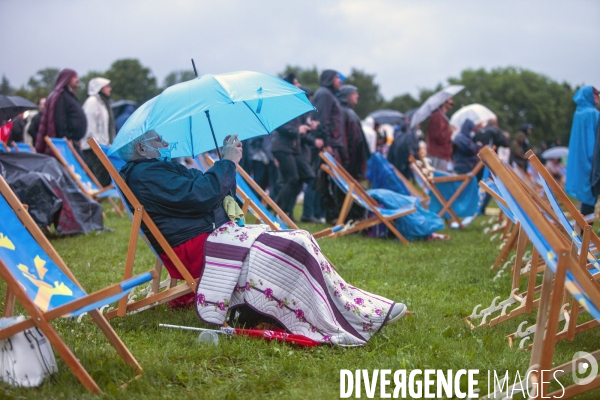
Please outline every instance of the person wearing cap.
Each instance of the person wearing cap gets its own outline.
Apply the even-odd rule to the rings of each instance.
[[[370,152],[367,146],[360,119],[353,109],[358,104],[359,98],[358,87],[351,85],[343,85],[340,89],[338,97],[342,107],[343,115],[343,123],[345,132],[346,146],[348,157],[348,161],[344,164],[344,168],[356,179],[363,179],[366,169],[366,163],[370,156]]]
[[[69,69],[63,69],[59,74],[53,90],[47,98],[44,112],[40,120],[39,130],[36,139],[35,147],[37,152],[52,156],[55,154],[46,146],[45,137],[56,138],[66,138],[76,142],[83,138],[86,132],[87,126],[87,122],[85,114],[77,98],[76,91],[79,84],[79,79],[76,71]],[[75,142],[76,148],[80,146]]]
[[[573,99],[577,106],[573,119],[569,143],[569,155],[567,161],[565,192],[581,202],[581,214],[586,215],[593,213],[596,199],[591,187],[597,185],[597,176],[593,177],[592,170],[594,158],[594,150],[596,142],[596,130],[598,125],[600,113],[596,107],[599,102],[599,94],[597,89],[588,85],[580,88],[575,94]]]
[[[515,164],[524,171],[527,171],[528,160],[525,154],[530,149],[529,136],[533,125],[526,123],[520,125],[520,129],[515,136],[511,144],[510,151],[511,149],[510,161]]]
[[[88,86],[88,97],[84,103],[83,108],[87,121],[87,130],[82,145],[83,158],[86,163],[101,185],[106,186],[110,184],[110,176],[98,158],[89,147],[87,140],[93,137],[99,144],[106,145],[110,145],[115,137],[115,129],[114,116],[110,104],[110,97],[111,91],[110,80],[102,77],[97,77],[90,80]]]

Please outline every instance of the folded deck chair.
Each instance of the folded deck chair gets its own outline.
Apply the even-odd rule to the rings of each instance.
[[[49,322],[59,317],[75,317],[87,311],[124,361],[139,373],[143,370],[107,321],[97,309],[125,297],[131,289],[152,279],[155,271],[150,271],[107,287],[91,294],[87,294],[69,269],[19,201],[4,179],[0,176],[0,275],[7,285],[7,289],[3,316],[13,316],[16,299],[29,314],[29,318],[4,329],[0,329],[0,339],[5,339],[17,333],[33,327],[39,328],[46,336],[56,351],[84,386],[91,392],[100,393],[99,387],[64,342]]]
[[[600,374],[585,384],[563,385],[565,388],[549,394],[549,377],[560,377],[570,373],[574,367],[587,360],[578,360],[554,367],[553,362],[559,320],[563,311],[564,291],[568,291],[573,298],[589,313],[594,320],[600,321],[600,286],[585,263],[581,264],[572,251],[572,246],[561,232],[540,211],[538,206],[520,184],[516,184],[508,169],[491,150],[485,149],[480,152],[480,157],[498,178],[496,182],[503,198],[519,222],[539,254],[544,260],[547,266],[544,272],[540,301],[536,325],[540,331],[535,336],[532,348],[529,371],[529,382],[537,384],[538,390],[536,396],[548,398],[556,396],[565,399],[590,390],[600,387]],[[596,360],[600,359],[600,350],[591,354]],[[487,398],[495,398],[499,393],[490,393]],[[543,377],[541,371],[545,371],[546,381]],[[513,389],[510,385],[506,391]]]
[[[409,244],[408,240],[398,231],[394,223],[395,220],[411,213],[416,212],[416,208],[412,205],[407,206],[397,209],[389,209],[381,208],[378,202],[370,196],[367,192],[335,159],[332,155],[326,152],[321,152],[319,155],[325,163],[321,165],[321,169],[327,173],[338,187],[346,194],[338,217],[336,223],[338,227],[344,224],[353,202],[374,214],[375,216],[356,223],[347,229],[343,229],[335,230],[331,235],[335,237],[348,234],[365,229],[382,223],[401,241],[405,244]],[[315,237],[322,236],[315,233]]]
[[[431,195],[430,209],[446,220],[452,219],[461,228],[465,228],[459,216],[464,217],[471,217],[478,211],[477,208],[479,201],[476,176],[484,165],[480,162],[467,174],[450,174],[446,172],[439,171],[435,171],[433,177],[427,176],[416,163],[416,161],[411,156],[410,168],[418,182],[423,185],[423,189]]]
[[[36,152],[32,145],[28,143],[24,142],[14,142],[13,145],[13,149],[18,152],[27,152],[34,153]]]
[[[130,210],[133,216],[133,221],[130,233],[129,243],[124,272],[124,280],[132,276],[137,242],[139,237],[145,238],[140,227],[142,223],[146,226],[158,243],[163,251],[169,258],[184,279],[182,283],[160,292],[154,292],[146,298],[129,303],[125,298],[121,299],[117,309],[106,313],[106,318],[109,319],[117,316],[123,317],[127,314],[141,311],[158,305],[195,291],[199,280],[193,278],[144,209],[143,205],[140,203],[96,141],[91,137],[88,142],[91,148],[107,170],[116,186],[124,197],[126,205]],[[146,242],[157,255],[159,249],[153,249],[147,240]]]
[[[295,223],[280,208],[270,196],[262,190],[262,189],[241,166],[236,165],[237,174],[236,175],[237,195],[243,204],[242,210],[245,214],[248,209],[257,219],[270,226],[272,230],[289,229],[299,229]],[[215,161],[206,153],[204,157],[200,156],[198,158],[203,160],[203,164],[211,168]],[[266,207],[269,206],[275,215]],[[207,169],[201,169],[203,172]],[[266,205],[263,204],[263,200]]]
[[[113,200],[113,198],[119,198],[118,194],[112,185],[105,187],[102,186],[86,164],[74,148],[70,140],[59,138],[44,137],[47,145],[59,161],[67,170],[82,191],[91,198],[97,201],[107,200],[114,211],[121,217],[123,217],[121,210]]]

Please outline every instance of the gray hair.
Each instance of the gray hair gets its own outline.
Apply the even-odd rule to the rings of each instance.
[[[135,148],[136,144],[141,142],[145,139],[146,133],[136,138],[119,149],[118,148],[117,152],[120,158],[127,162],[131,161],[135,157],[136,153]]]

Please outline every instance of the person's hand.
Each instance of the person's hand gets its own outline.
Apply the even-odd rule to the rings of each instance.
[[[311,120],[309,124],[311,130],[313,130],[317,129],[320,124],[320,121]]]
[[[241,142],[237,139],[239,135],[235,134],[236,135],[229,135],[225,138],[224,143],[222,150],[222,154],[223,160],[228,160],[232,161],[237,164],[238,164],[242,157],[242,146]]]
[[[321,149],[323,147],[324,143],[322,139],[320,138],[316,138],[314,141],[315,146],[317,149]]]
[[[274,159],[274,164],[276,168],[279,168],[279,163],[277,159]]]
[[[324,151],[329,153],[332,154],[333,154],[333,151],[331,146],[326,146],[325,148],[324,146]]]
[[[306,134],[310,129],[311,128],[307,125],[300,125],[298,128],[298,133],[302,135]]]

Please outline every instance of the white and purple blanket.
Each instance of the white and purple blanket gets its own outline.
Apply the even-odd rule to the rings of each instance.
[[[394,302],[385,298],[363,291],[346,283],[337,273],[322,253],[314,238],[307,231],[295,230],[271,231],[264,225],[252,225],[240,227],[230,221],[210,234],[205,246],[206,265],[197,290],[197,313],[202,320],[211,324],[220,325],[224,322],[229,309],[244,304],[278,321],[291,333],[303,335],[320,342],[348,346],[364,345],[383,325]]]

